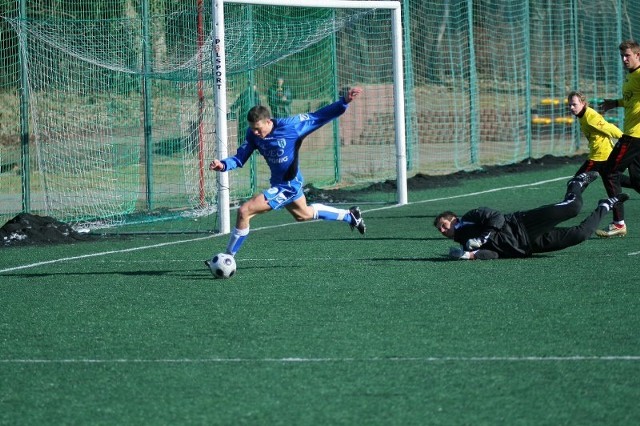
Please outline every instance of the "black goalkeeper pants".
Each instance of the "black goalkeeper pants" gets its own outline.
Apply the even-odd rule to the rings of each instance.
[[[608,197],[613,197],[618,195],[621,191],[620,187],[615,185],[615,179],[619,179],[620,186],[623,188],[630,188],[640,192],[638,188],[638,183],[634,184],[629,176],[621,172],[615,172],[615,175],[607,174],[607,160],[602,161],[586,160],[575,174],[574,177],[584,172],[597,171],[603,179],[603,184]],[[622,204],[615,204],[613,211],[613,221],[624,220],[624,210]]]
[[[566,200],[557,204],[547,205],[531,210],[520,212],[519,219],[527,231],[532,253],[540,253],[561,250],[578,244],[589,238],[596,230],[607,211],[605,207],[599,207],[577,226],[569,227],[558,227],[559,224],[578,215],[583,205],[581,190],[569,188],[568,194],[574,194]]]

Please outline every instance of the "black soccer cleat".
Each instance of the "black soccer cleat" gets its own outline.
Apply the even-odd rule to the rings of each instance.
[[[598,202],[598,206],[600,207],[604,207],[608,210],[610,210],[616,205],[620,203],[623,203],[629,199],[629,195],[625,193],[621,193],[613,197],[611,197],[607,199],[603,199]]]
[[[349,211],[352,217],[352,221],[350,225],[351,229],[358,229],[359,233],[364,235],[366,231],[366,226],[362,217],[361,216],[361,212],[358,206],[354,206],[349,209]]]
[[[579,174],[571,179],[566,185],[569,186],[574,182],[578,184],[583,191],[587,186],[598,178],[599,174],[597,171],[590,171],[584,172]]]

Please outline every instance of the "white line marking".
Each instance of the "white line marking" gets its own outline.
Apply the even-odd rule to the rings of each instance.
[[[108,251],[83,255],[56,259],[48,261],[39,262],[31,264],[8,268],[0,270],[1,273],[24,269],[50,264],[73,260],[102,256],[113,254],[130,252],[179,244],[209,239],[222,234],[216,234],[209,236],[196,238],[187,240],[183,240],[156,244],[152,245],[119,250]]]
[[[408,357],[372,358],[299,358],[295,357],[287,358],[264,358],[260,359],[240,358],[207,358],[193,359],[189,358],[175,359],[30,359],[0,359],[0,364],[73,364],[144,363],[188,364],[201,363],[335,363],[380,362],[434,363],[451,362],[487,363],[506,362],[568,362],[591,361],[640,361],[640,355],[618,356],[610,356],[531,356],[517,357],[513,356],[499,357]],[[58,259],[0,270],[0,273],[29,268],[72,260],[143,250],[203,240],[218,237],[225,234],[217,234],[209,236],[120,250],[116,250]],[[441,201],[467,197],[506,190],[540,185],[567,179],[572,176],[566,176],[532,183],[492,189],[471,193],[407,203],[407,205]],[[285,224],[261,227],[251,230],[255,231],[295,225],[310,222],[294,222]],[[367,210],[368,211],[377,211],[401,207],[403,205],[393,205]],[[639,255],[640,252],[633,252],[628,255]]]
[[[487,190],[470,193],[451,196],[418,201],[409,203],[406,205],[416,204],[420,204],[432,202],[462,198],[507,190],[527,187],[536,186],[559,181],[565,180],[570,178],[573,176],[566,176],[552,179],[525,184],[511,186],[498,188],[494,188]],[[389,206],[368,210],[367,212],[371,211],[375,211],[388,209],[400,207],[404,205],[395,205]]]
[[[194,238],[186,240],[180,240],[171,242],[161,243],[151,245],[119,250],[115,250],[76,256],[63,258],[40,262],[3,269],[0,270],[0,274],[17,270],[32,268],[44,265],[64,262],[67,261],[103,256],[111,254],[116,254],[144,250],[180,244],[209,239],[228,235],[219,233],[202,237]],[[252,229],[252,232],[267,229],[272,229],[286,226],[290,226],[310,222],[293,222],[284,224],[268,226]]]
[[[618,356],[613,355],[609,356],[515,356],[493,357],[402,357],[344,358],[300,358],[296,357],[278,358],[261,358],[257,359],[247,358],[188,358],[166,359],[142,359],[138,358],[128,359],[123,358],[107,359],[0,359],[0,364],[99,364],[156,363],[179,364],[214,363],[341,363],[371,362],[390,363],[441,363],[446,362],[479,363],[520,362],[568,362],[601,361],[607,362],[616,361],[630,361],[635,362],[640,361],[640,355]]]
[[[205,240],[226,235],[227,234],[216,234],[208,236],[190,239],[150,245],[127,249],[95,253],[77,256],[62,258],[7,268],[0,270],[0,274],[13,271],[33,268],[45,265],[69,261],[122,253],[151,249],[173,245]],[[409,203],[406,205],[418,204],[469,197],[479,195],[506,190],[542,185],[568,179],[572,176],[565,176],[531,183],[498,188],[494,188],[482,191],[458,195],[424,200]],[[273,229],[281,227],[298,225],[306,223],[313,223],[314,221],[309,222],[294,222],[277,225],[268,226],[252,229],[252,232],[268,229]],[[368,210],[363,213],[369,212],[378,211],[401,207],[404,205],[393,205]],[[636,253],[631,253],[630,255],[640,254],[640,252]]]

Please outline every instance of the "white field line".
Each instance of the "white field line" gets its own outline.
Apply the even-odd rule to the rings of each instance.
[[[184,364],[247,363],[251,364],[266,363],[284,364],[307,363],[370,363],[374,362],[381,363],[505,363],[528,362],[640,362],[640,355],[614,356],[575,356],[522,356],[466,357],[462,356],[444,357],[394,357],[348,358],[302,358],[298,357],[276,358],[183,358],[161,359],[124,358],[106,359],[74,358],[70,359],[0,359],[0,364],[125,364],[146,363]]]
[[[208,236],[157,244],[125,249],[94,253],[78,256],[68,257],[33,263],[2,269],[0,269],[0,274],[20,270],[69,261],[109,255],[164,247],[174,245],[194,242],[219,237],[226,234],[216,234]],[[526,184],[494,188],[487,190],[457,195],[437,198],[408,203],[409,204],[420,204],[475,196],[495,192],[520,188],[536,186],[568,179],[572,176],[565,176],[552,179],[534,182]],[[268,229],[272,229],[280,227],[297,225],[311,222],[292,222],[284,224],[267,226],[253,229],[252,232]],[[392,205],[371,209],[364,212],[370,212],[402,207],[402,205]],[[628,255],[638,255],[640,252],[635,252]]]
[[[214,234],[208,236],[162,243],[126,249],[108,251],[76,256],[62,258],[22,265],[4,269],[0,269],[0,274],[17,270],[32,268],[40,266],[74,260],[110,255],[156,248],[205,240],[221,236],[225,234]],[[264,229],[279,228],[277,227],[287,226],[298,223],[298,222],[252,229],[252,232]]]
[[[504,187],[488,189],[488,190],[481,191],[463,194],[452,196],[436,198],[407,203],[410,204],[420,204],[448,200],[468,197],[506,190],[536,186],[559,181],[566,180],[573,176],[566,176],[552,179],[534,182],[526,184],[516,185]],[[393,208],[402,207],[402,205],[393,205],[391,206],[386,206],[379,208],[368,210],[369,211],[375,211]]]
[[[640,355],[618,356],[577,356],[515,356],[493,357],[401,357],[379,358],[301,358],[297,357],[283,358],[263,358],[259,359],[243,358],[187,358],[165,359],[87,359],[83,358],[67,359],[0,359],[0,364],[125,364],[130,363],[185,364],[208,363],[274,363],[278,364],[299,363],[354,363],[361,362],[412,363],[499,363],[522,362],[583,362],[640,361]],[[0,273],[66,261],[155,248],[203,240],[217,237],[223,234],[218,234],[209,236],[120,250],[116,250],[58,259],[36,263],[0,270]],[[418,204],[474,196],[492,192],[540,185],[570,178],[569,176],[527,184],[497,188],[471,193],[414,202],[409,204]],[[257,228],[252,231],[296,225],[309,222],[293,222],[286,224]],[[394,205],[367,210],[376,211],[400,207],[402,206]],[[628,255],[638,255],[640,252],[635,252]]]

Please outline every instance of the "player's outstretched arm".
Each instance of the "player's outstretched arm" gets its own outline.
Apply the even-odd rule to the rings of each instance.
[[[209,170],[214,171],[224,171],[225,169],[225,167],[223,163],[217,159],[214,159],[210,164],[209,166]]]

